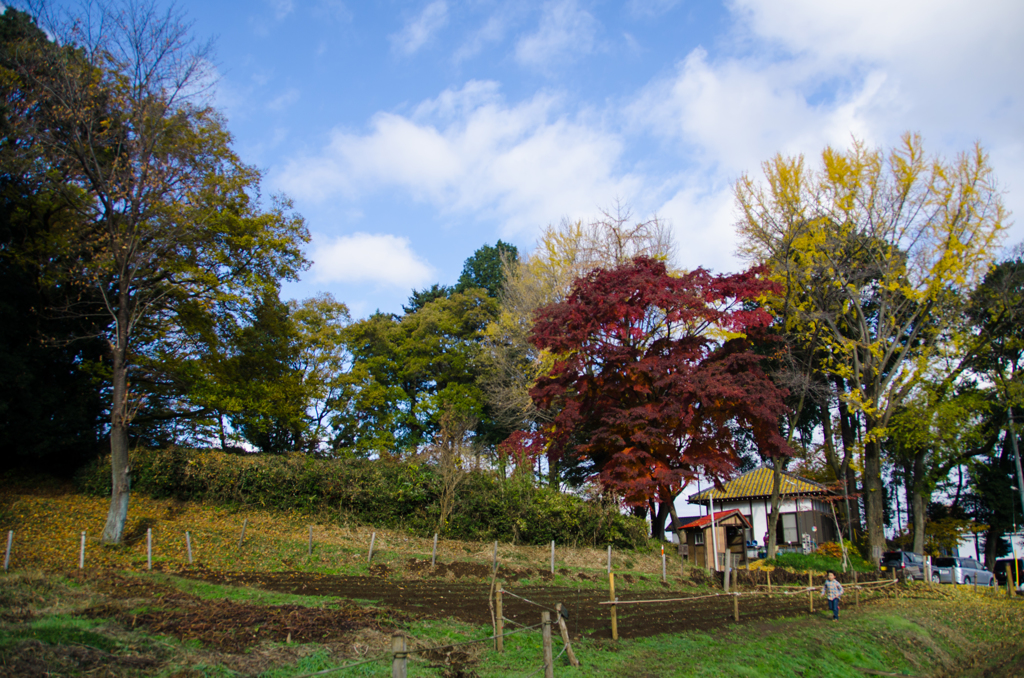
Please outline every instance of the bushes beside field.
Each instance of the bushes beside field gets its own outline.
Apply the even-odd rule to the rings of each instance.
[[[239,504],[316,514],[333,514],[339,522],[348,520],[379,527],[403,529],[430,537],[438,528],[440,479],[432,466],[425,464],[401,464],[360,459],[322,460],[298,454],[280,456],[227,454],[217,451],[170,448],[162,450],[136,452],[131,459],[133,491],[152,496]],[[445,537],[472,540],[490,540],[539,545],[555,540],[561,545],[641,547],[648,541],[645,521],[620,514],[616,506],[592,502],[526,483],[500,479],[488,472],[470,472],[458,487],[454,509]],[[80,491],[96,495],[109,495],[111,488],[109,458],[88,465],[76,478]]]

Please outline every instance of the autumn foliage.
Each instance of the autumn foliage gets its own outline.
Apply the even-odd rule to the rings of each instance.
[[[760,268],[734,275],[714,275],[702,268],[676,277],[668,273],[663,262],[639,257],[631,263],[611,270],[596,270],[577,281],[567,301],[546,307],[539,312],[532,336],[533,344],[560,357],[549,375],[540,379],[530,394],[540,407],[559,410],[549,434],[549,453],[556,458],[573,447],[594,462],[600,483],[621,493],[630,504],[669,500],[700,470],[714,477],[727,477],[736,467],[734,427],[746,428],[764,455],[786,454],[788,449],[778,430],[778,417],[785,411],[784,390],[775,387],[762,368],[771,316],[757,304],[760,297],[776,290]]]

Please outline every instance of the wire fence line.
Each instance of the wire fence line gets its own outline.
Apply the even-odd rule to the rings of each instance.
[[[501,588],[502,595],[509,595],[513,597],[524,601],[538,607],[542,609],[553,613],[558,614],[557,610],[535,602],[528,599],[524,597],[517,595],[506,589]]]

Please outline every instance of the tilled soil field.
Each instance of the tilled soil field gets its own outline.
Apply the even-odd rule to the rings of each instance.
[[[391,580],[385,567],[376,567],[377,576],[339,576],[296,572],[256,573],[201,571],[183,572],[184,576],[219,584],[249,586],[285,593],[363,602],[401,614],[430,618],[451,618],[477,625],[491,625],[490,587],[488,566],[469,563],[454,563],[436,568],[424,578]],[[665,633],[707,629],[733,622],[733,598],[725,595],[693,596],[692,601],[678,600],[686,595],[670,592],[641,592],[619,595],[619,602],[634,600],[667,600],[663,602],[617,606],[617,624],[620,637],[633,638]],[[513,622],[508,629],[539,624],[542,609],[553,610],[558,602],[569,611],[569,631],[577,637],[609,638],[611,633],[610,607],[599,603],[609,600],[607,593],[590,589],[563,588],[551,586],[516,586],[516,572],[499,573],[505,592],[503,598],[504,616]],[[809,613],[807,595],[781,596],[742,595],[740,599],[740,623]],[[825,608],[824,600],[818,599],[816,609]]]

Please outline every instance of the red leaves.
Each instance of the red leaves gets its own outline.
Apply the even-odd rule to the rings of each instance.
[[[539,347],[561,356],[549,376],[541,378],[530,394],[541,408],[559,408],[550,437],[551,453],[557,458],[576,440],[578,450],[595,461],[601,482],[624,493],[629,503],[644,503],[650,498],[664,500],[699,468],[714,475],[728,474],[735,466],[732,431],[734,425],[747,428],[764,452],[785,453],[786,446],[777,429],[777,418],[785,411],[784,392],[774,386],[760,366],[761,358],[754,350],[772,318],[756,301],[776,287],[757,268],[737,275],[715,276],[701,268],[678,277],[669,276],[662,261],[638,257],[633,263],[610,270],[596,270],[577,281],[567,301],[540,310],[531,339]]]

